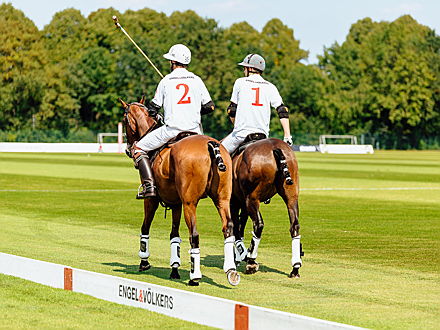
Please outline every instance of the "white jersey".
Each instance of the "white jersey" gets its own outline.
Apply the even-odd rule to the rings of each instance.
[[[197,130],[201,122],[201,106],[212,100],[209,93],[201,78],[184,68],[176,68],[162,79],[159,84],[152,102],[159,106],[164,108],[164,120],[166,125],[170,127],[182,130]]]
[[[267,137],[269,134],[269,130],[271,111],[271,106],[277,109],[283,102],[277,88],[271,83],[265,80],[261,75],[254,74],[247,77],[243,77],[236,80],[233,89],[231,98],[231,102],[237,104],[237,108],[233,132],[246,134],[255,133],[264,133]]]

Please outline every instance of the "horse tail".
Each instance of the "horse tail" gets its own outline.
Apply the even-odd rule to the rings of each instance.
[[[291,185],[294,183],[291,177],[287,164],[286,159],[281,149],[278,148],[273,150],[273,152],[275,159],[276,160],[278,169],[283,175],[287,185]]]
[[[210,151],[211,159],[213,159],[215,162],[217,166],[220,171],[225,172],[226,170],[226,165],[225,165],[222,157],[220,151],[220,145],[218,142],[210,140],[209,142],[208,140],[208,147]]]

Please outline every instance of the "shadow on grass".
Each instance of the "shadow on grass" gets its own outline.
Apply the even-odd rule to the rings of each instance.
[[[214,267],[223,270],[223,255],[208,255],[206,256],[201,258],[201,264],[207,267]],[[260,263],[259,272],[268,273],[274,273],[289,276],[289,274],[277,269],[273,268],[270,267]],[[241,262],[237,269],[239,272],[244,273],[245,271],[246,264],[245,262]]]
[[[128,265],[116,262],[110,263],[101,263],[106,266],[116,267],[111,270],[118,273],[128,274],[141,276],[144,275],[149,275],[154,276],[158,278],[170,281],[170,282],[179,283],[183,285],[188,286],[189,276],[189,271],[181,269],[179,269],[179,273],[182,279],[171,280],[170,277],[171,269],[163,267],[155,267],[153,264],[150,269],[146,271],[142,272],[138,271],[140,265]],[[205,283],[224,289],[231,289],[231,287],[225,286],[221,284],[217,283],[211,278],[205,275],[204,274],[200,282],[200,285],[204,285]]]

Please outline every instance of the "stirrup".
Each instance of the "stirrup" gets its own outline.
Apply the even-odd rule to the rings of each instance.
[[[152,197],[156,197],[156,188],[155,186],[150,184],[151,183],[144,183],[139,186],[138,191],[136,198],[137,199],[144,199]]]

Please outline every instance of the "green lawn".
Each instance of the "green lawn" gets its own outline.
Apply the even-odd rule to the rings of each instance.
[[[235,300],[246,303],[369,328],[438,328],[440,315],[440,152],[389,151],[366,155],[332,155],[297,153],[300,169],[300,221],[303,247],[305,252],[300,279],[289,279],[291,253],[288,217],[282,201],[275,197],[270,205],[262,205],[262,214],[266,224],[259,250],[260,273],[252,275],[243,275],[239,287],[230,287],[222,270],[223,239],[220,220],[210,200],[203,200],[198,208],[203,280],[199,287],[188,287],[189,255],[188,233],[183,220],[181,225],[182,249],[181,281],[169,281],[169,233],[171,225],[170,213],[165,220],[163,209],[159,209],[151,233],[150,246],[152,269],[142,274],[137,273],[139,234],[142,218],[142,202],[134,199],[139,176],[127,156],[99,154],[26,154],[0,153],[0,251],[37,259]],[[190,327],[194,325],[137,309],[113,304],[78,294],[50,288],[0,275],[0,312],[8,316],[0,321],[0,327],[28,327],[29,309],[38,327],[123,327],[127,326]],[[246,244],[250,239],[251,226],[248,222]],[[77,317],[66,317],[66,310]],[[24,289],[28,299],[19,294]],[[135,320],[127,325],[126,319]]]

